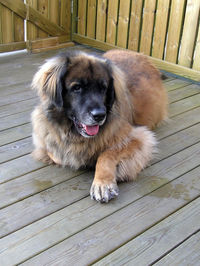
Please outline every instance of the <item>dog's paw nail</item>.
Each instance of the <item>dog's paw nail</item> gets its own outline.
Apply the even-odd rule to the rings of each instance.
[[[107,185],[101,185],[93,184],[90,191],[90,195],[92,200],[95,200],[102,203],[106,203],[110,200],[118,196],[119,192],[118,186],[114,183]]]

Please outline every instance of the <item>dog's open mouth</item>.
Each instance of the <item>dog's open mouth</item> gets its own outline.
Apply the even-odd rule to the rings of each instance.
[[[74,122],[74,123],[76,127],[80,134],[87,137],[88,135],[89,137],[97,135],[99,131],[99,125],[86,125],[82,123],[75,121]]]
[[[90,126],[82,124],[83,125],[81,125],[89,136],[93,136],[97,134],[99,131],[99,125]]]

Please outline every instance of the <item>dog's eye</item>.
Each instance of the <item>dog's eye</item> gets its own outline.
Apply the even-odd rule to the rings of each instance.
[[[102,85],[101,83],[99,87],[101,91],[101,92],[105,92],[107,89],[107,88],[106,84],[102,83]]]
[[[81,91],[82,87],[81,89],[81,85],[77,84],[78,85],[74,85],[71,90],[72,90],[72,91],[77,93]]]

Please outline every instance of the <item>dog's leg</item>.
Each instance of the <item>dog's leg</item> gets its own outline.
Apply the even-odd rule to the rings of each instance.
[[[153,133],[144,127],[140,127],[136,128],[132,128],[130,133],[128,137],[128,141],[121,143],[112,148],[105,151],[100,155],[97,161],[95,175],[93,183],[90,192],[91,198],[96,200],[100,202],[107,202],[111,199],[117,196],[119,192],[117,184],[117,181],[122,180],[133,180],[142,169],[146,167],[152,157],[156,141]]]
[[[50,164],[49,165],[54,163],[54,162],[48,155],[46,151],[47,150],[36,148],[32,153],[33,158],[39,161],[41,161],[46,164]]]
[[[117,159],[115,156],[115,152],[110,150],[107,150],[100,155],[97,161],[95,175],[93,183],[90,192],[91,198],[96,200],[100,202],[107,202],[111,199],[117,196],[118,196],[119,190],[117,184],[116,175],[116,171]]]
[[[52,154],[53,153],[48,152],[47,153],[49,157],[50,159],[51,157],[51,159],[54,163],[58,165],[62,165],[61,161]]]

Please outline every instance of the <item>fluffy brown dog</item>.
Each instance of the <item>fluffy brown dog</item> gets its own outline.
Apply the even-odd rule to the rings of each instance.
[[[156,142],[154,135],[150,130],[167,117],[167,97],[161,81],[159,71],[149,63],[146,57],[140,54],[128,51],[112,50],[101,56],[94,55],[79,51],[71,51],[48,60],[39,70],[34,77],[32,84],[39,94],[41,102],[32,113],[33,133],[33,139],[35,146],[34,157],[45,162],[52,162],[64,166],[70,166],[76,169],[87,166],[92,167],[96,165],[95,176],[90,192],[91,198],[101,202],[107,202],[112,198],[118,195],[117,181],[133,180],[137,175],[150,161]]]

